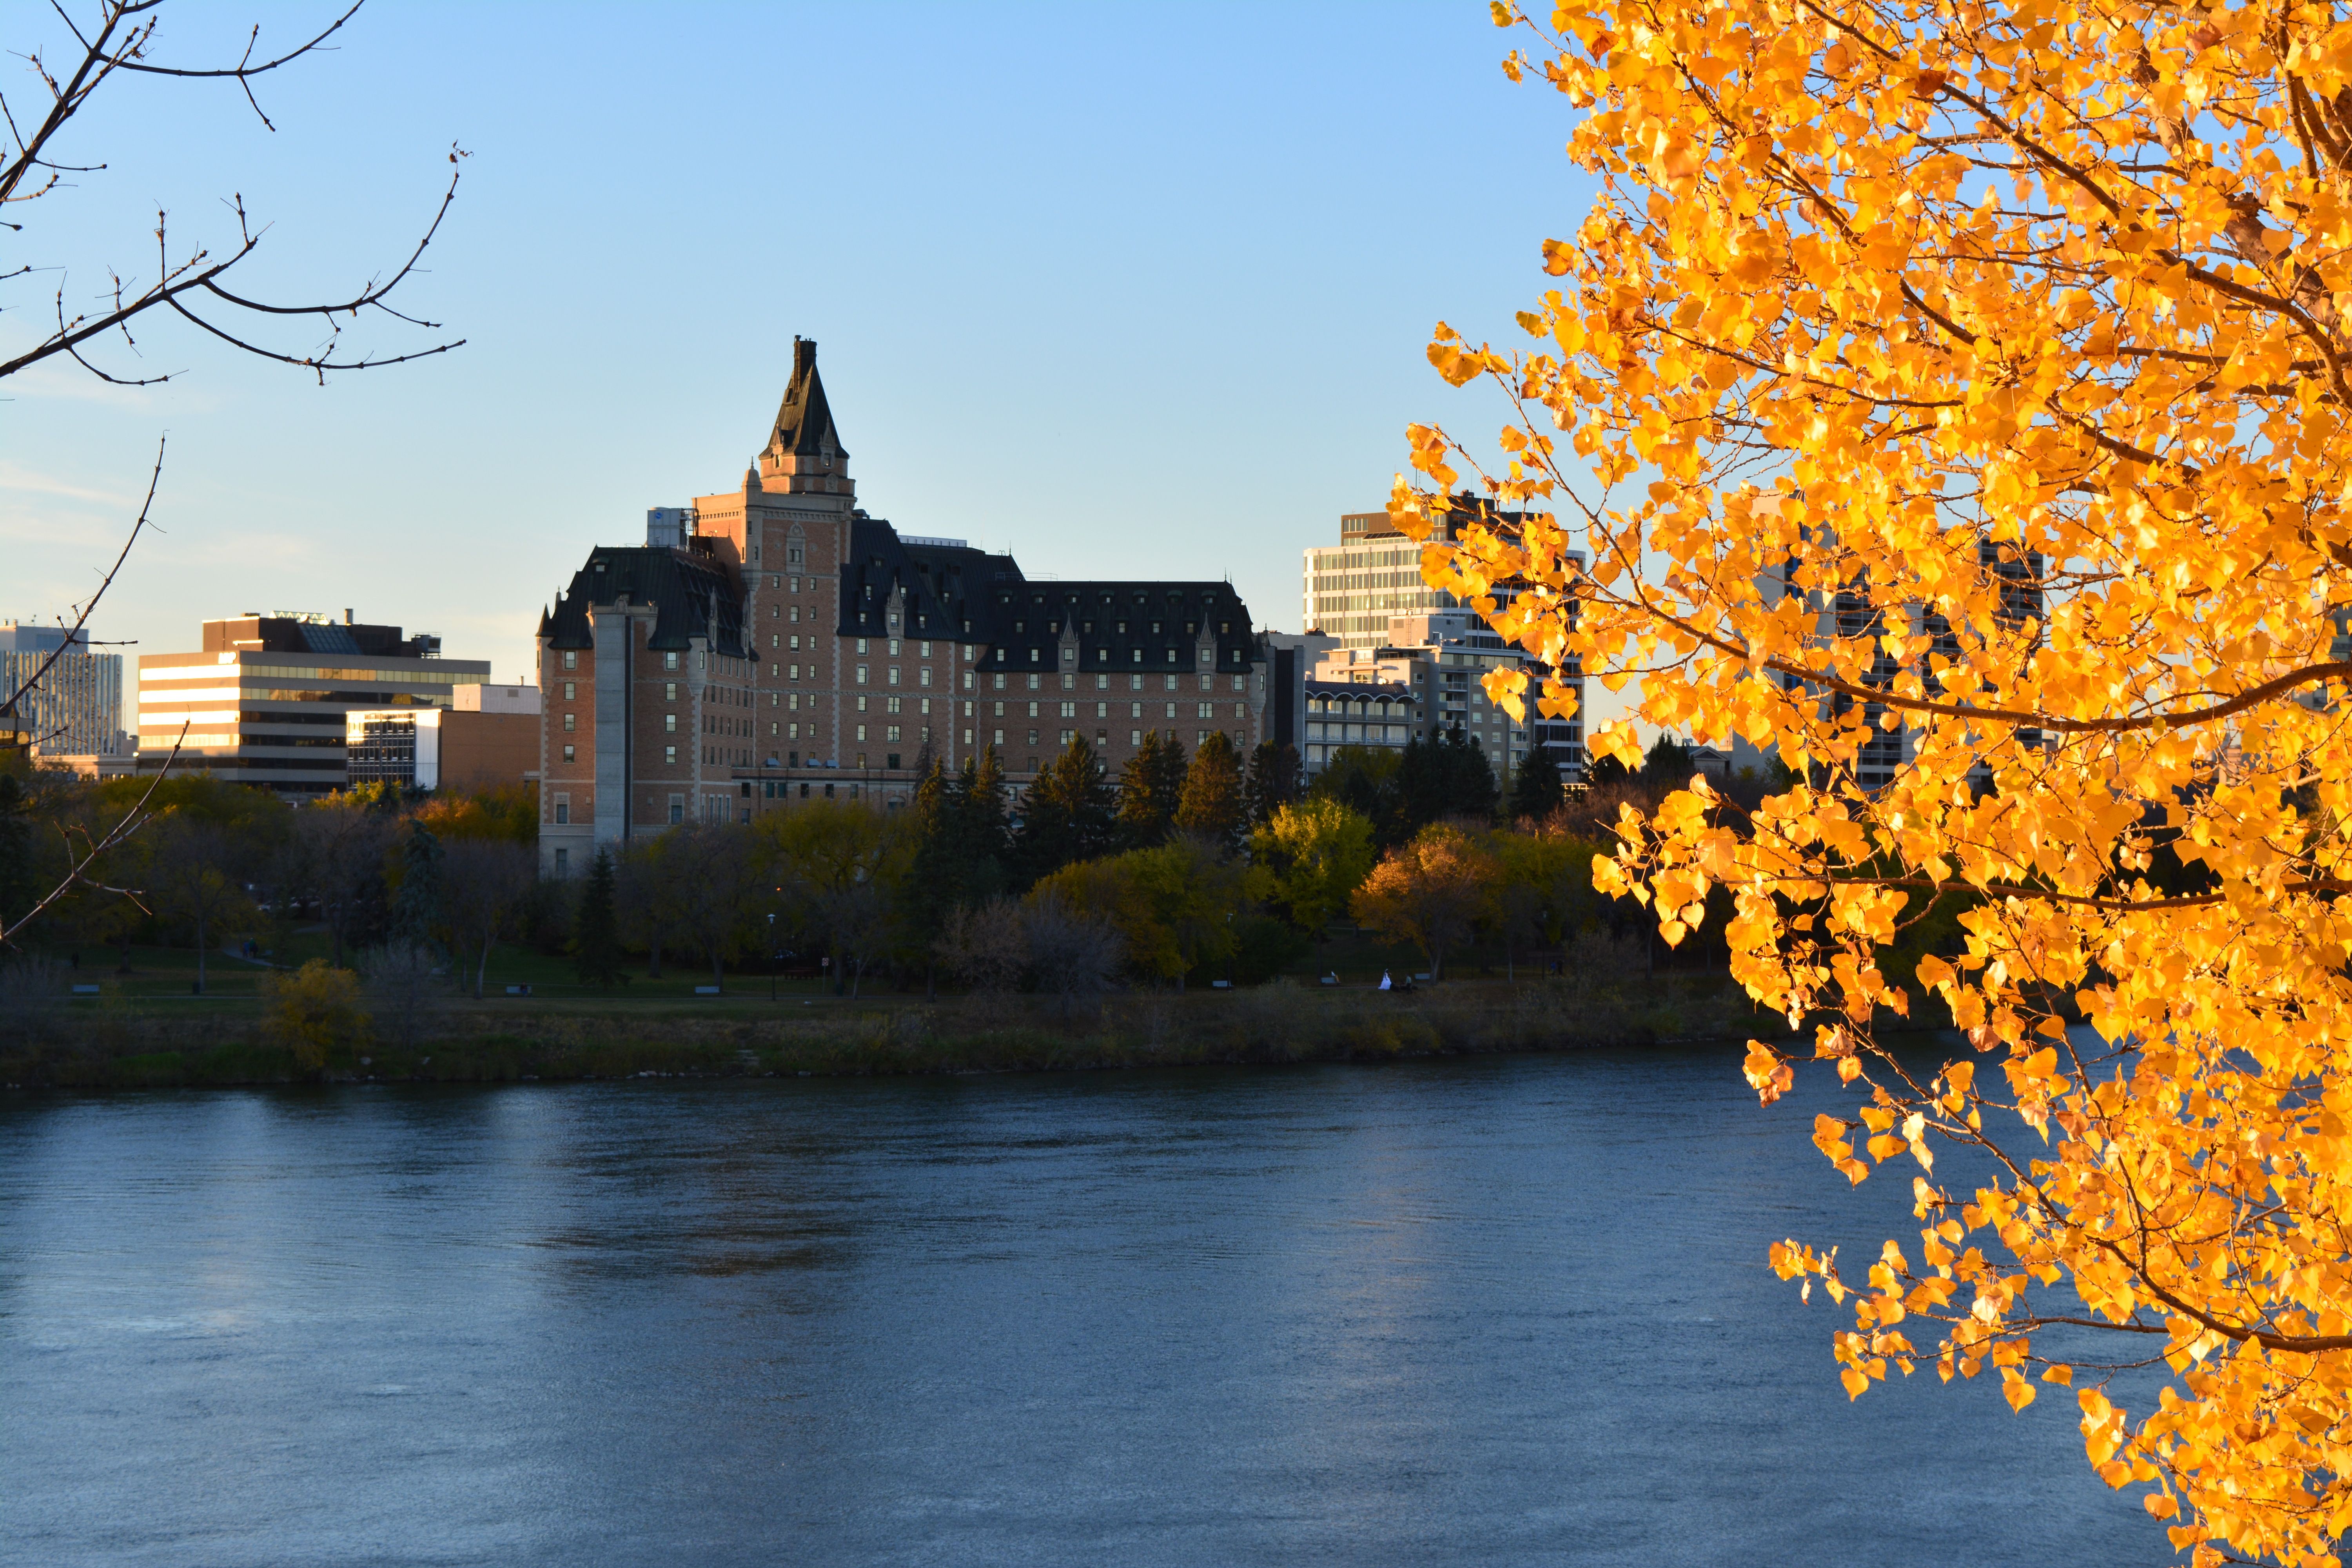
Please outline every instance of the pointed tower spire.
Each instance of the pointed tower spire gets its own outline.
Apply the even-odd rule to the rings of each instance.
[[[795,336],[793,372],[767,445],[758,462],[763,487],[802,492],[853,494],[848,476],[846,449],[841,444],[816,365],[816,342]]]

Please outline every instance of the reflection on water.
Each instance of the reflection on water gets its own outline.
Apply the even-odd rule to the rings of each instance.
[[[1809,1148],[1810,1101],[1758,1111],[1730,1057],[1653,1055],[1125,1075],[19,1098],[0,1107],[0,1563],[1864,1563],[2160,1562],[2169,1553],[2135,1502],[2089,1476],[2067,1400],[2011,1416],[1992,1384],[1942,1389],[1929,1374],[1849,1406],[1827,1353],[1832,1311],[1803,1306],[1761,1264],[1768,1243],[1788,1234],[1867,1249],[1907,1228],[1907,1181],[1847,1187]]]

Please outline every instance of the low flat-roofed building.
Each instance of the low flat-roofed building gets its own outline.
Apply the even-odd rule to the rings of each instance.
[[[160,770],[177,742],[181,749],[173,772],[197,771],[298,796],[321,795],[346,786],[346,714],[355,709],[448,709],[458,688],[488,681],[488,662],[440,658],[438,639],[428,636],[404,637],[398,626],[340,623],[311,616],[253,616],[205,622],[203,652],[141,656],[139,670],[140,772]]]
[[[534,686],[457,686],[450,708],[412,707],[352,710],[344,716],[350,784],[389,783],[409,790],[478,790],[537,782],[541,716],[540,689]]]

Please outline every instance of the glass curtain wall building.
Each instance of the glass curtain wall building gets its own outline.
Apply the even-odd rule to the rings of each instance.
[[[112,756],[130,750],[122,717],[122,660],[119,654],[91,652],[86,633],[18,623],[0,623],[0,702],[32,680],[55,652],[56,659],[15,705],[14,728],[30,737],[30,743],[47,755]]]

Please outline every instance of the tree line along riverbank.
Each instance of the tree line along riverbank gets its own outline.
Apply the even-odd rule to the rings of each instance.
[[[1596,977],[1461,981],[1407,992],[1303,986],[1286,982],[1249,989],[1125,994],[1068,1005],[1055,998],[1018,994],[859,1000],[743,994],[690,1000],[580,998],[502,1005],[452,1002],[404,1040],[362,1034],[311,1058],[267,1031],[259,999],[109,998],[58,1006],[13,1025],[0,1046],[0,1083],[13,1089],[89,1089],[367,1081],[489,1082],[680,1076],[858,1075],[1076,1069],[1381,1058],[1456,1053],[1558,1050],[1712,1039],[1734,1046],[1756,1032],[1785,1032],[1785,1020],[1763,1017],[1719,974],[1643,978],[1637,972],[1620,983]]]

